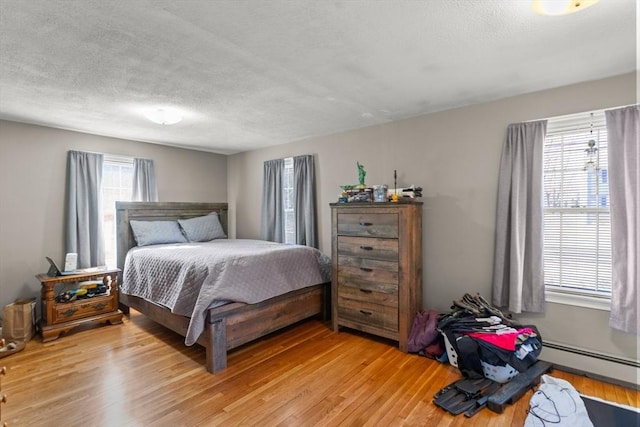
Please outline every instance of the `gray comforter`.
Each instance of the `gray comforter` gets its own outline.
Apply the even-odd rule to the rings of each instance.
[[[234,239],[221,239],[203,243],[167,244],[133,248],[127,254],[121,288],[122,293],[140,297],[166,307],[176,314],[191,317],[184,344],[193,345],[203,331],[207,308],[229,301],[248,303],[256,303],[298,289],[330,281],[330,259],[316,249],[304,246],[282,244],[258,240]]]

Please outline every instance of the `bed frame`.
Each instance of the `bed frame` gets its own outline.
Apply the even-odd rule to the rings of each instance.
[[[330,307],[330,295],[329,284],[325,283],[301,289],[255,304],[233,303],[208,310],[204,331],[196,342],[206,348],[206,369],[212,374],[227,367],[227,351],[307,318],[321,314],[326,321]],[[127,251],[136,245],[129,223],[130,220],[169,220],[186,219],[217,212],[225,232],[227,232],[228,208],[227,203],[141,202],[116,202],[117,240],[117,267],[123,269]],[[171,313],[169,309],[137,297],[120,292],[120,308],[127,315],[131,307],[158,323],[185,337],[190,318]]]

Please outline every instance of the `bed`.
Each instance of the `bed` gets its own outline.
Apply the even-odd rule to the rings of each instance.
[[[231,302],[212,308],[207,307],[203,317],[203,331],[194,337],[194,341],[206,349],[206,368],[211,374],[227,368],[227,351],[310,317],[319,316],[326,320],[330,312],[330,283],[324,282],[298,289],[255,303]],[[193,333],[192,318],[183,314],[177,314],[165,305],[140,296],[127,293],[125,263],[128,251],[137,246],[131,226],[131,221],[163,221],[186,220],[203,216],[216,212],[226,234],[228,219],[228,207],[226,203],[141,202],[116,202],[117,246],[117,266],[123,271],[121,278],[120,308],[126,315],[133,308],[158,323],[186,337]]]

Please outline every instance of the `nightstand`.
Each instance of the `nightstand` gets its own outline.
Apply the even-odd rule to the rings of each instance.
[[[92,269],[82,273],[71,275],[51,277],[45,274],[40,274],[35,277],[41,282],[42,318],[39,324],[43,342],[51,341],[57,339],[61,333],[66,332],[82,324],[89,322],[108,322],[112,324],[121,323],[123,314],[118,308],[118,287],[117,280],[120,269],[112,269],[96,270]],[[56,292],[60,292],[65,285],[70,285],[77,288],[81,282],[101,280],[107,288],[107,293],[89,298],[78,299],[68,302],[57,302],[55,298]]]

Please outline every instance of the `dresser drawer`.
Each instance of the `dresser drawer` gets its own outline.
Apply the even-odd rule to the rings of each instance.
[[[338,259],[338,281],[340,285],[387,293],[398,293],[398,264],[394,262],[364,259],[355,257],[343,256]]]
[[[338,314],[340,323],[346,326],[364,330],[372,328],[377,328],[393,332],[398,332],[398,311],[397,307],[383,305],[345,298],[342,296],[338,296]]]
[[[346,299],[359,301],[367,303],[372,303],[392,307],[397,311],[398,303],[398,293],[392,293],[375,291],[362,287],[344,286],[340,285],[338,291],[338,295],[342,300]]]
[[[358,236],[369,237],[398,238],[398,215],[394,213],[372,214],[364,213],[339,213],[338,218],[337,231],[338,235]]]
[[[398,262],[398,239],[369,238],[363,237],[337,236],[337,249],[339,258],[344,255],[362,258]]]
[[[53,312],[53,319],[52,324],[60,323],[82,318],[88,315],[96,315],[116,311],[117,307],[116,299],[111,295],[105,295],[88,299],[84,299],[67,303],[57,303]]]

